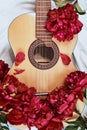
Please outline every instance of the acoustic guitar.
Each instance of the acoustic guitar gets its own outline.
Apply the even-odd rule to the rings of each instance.
[[[9,74],[13,75],[19,79],[19,81],[23,82],[24,83],[30,87],[35,87],[38,93],[43,94],[47,93],[51,91],[57,87],[58,88],[65,83],[64,82],[64,81],[67,75],[71,72],[76,70],[76,68],[72,60],[69,65],[64,65],[59,55],[60,55],[60,52],[65,54],[69,56],[72,59],[72,53],[75,46],[77,40],[77,36],[75,35],[73,39],[71,41],[59,42],[56,38],[52,37],[51,33],[49,31],[48,33],[45,26],[46,24],[48,10],[51,9],[51,0],[36,0],[36,15],[28,14],[24,14],[14,19],[9,28],[8,33],[9,40],[15,56],[20,52],[23,52],[25,55],[25,59],[20,65],[16,66],[14,62],[9,72]],[[14,74],[15,70],[19,70],[17,69],[23,69],[24,71],[20,74]]]

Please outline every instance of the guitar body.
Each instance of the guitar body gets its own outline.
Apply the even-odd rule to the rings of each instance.
[[[55,38],[50,35],[52,34],[46,31],[45,25],[47,18],[47,14],[49,10],[51,7],[51,0],[36,0],[36,18],[34,15],[30,14],[24,14],[14,19],[10,26],[8,31],[8,35],[9,41],[13,50],[15,57],[21,52],[25,56],[24,60],[17,65],[14,60],[12,67],[8,73],[8,74],[13,75],[17,78],[18,78],[20,82],[25,83],[28,87],[32,87],[36,88],[37,92],[36,95],[42,96],[46,96],[46,95],[57,87],[58,88],[59,88],[64,85],[65,78],[66,78],[69,73],[73,71],[76,71],[76,68],[73,62],[72,58],[72,54],[76,44],[77,40],[77,35],[75,35],[73,39],[69,41],[61,42],[60,42]],[[71,62],[70,63],[65,65],[63,62],[64,60],[64,58],[62,62],[61,54],[64,54],[71,59]],[[24,130],[28,127],[25,125],[22,125],[18,126],[14,126],[21,130]],[[74,115],[71,119],[79,117],[77,116],[79,115]],[[16,69],[17,71],[24,70],[20,73],[16,73]],[[78,106],[79,109],[82,106],[80,101],[80,107]]]
[[[41,69],[32,64],[29,57],[29,49],[35,40],[37,40],[35,32],[35,27],[36,21],[35,16],[33,16],[29,14],[25,14],[16,18],[12,23],[9,28],[9,35],[8,33],[10,43],[13,50],[15,56],[16,56],[18,52],[23,52],[25,55],[25,59],[19,66],[15,66],[14,62],[13,65],[9,72],[10,75],[13,75],[19,79],[19,81],[23,82],[24,83],[30,87],[35,87],[38,93],[39,92],[49,92],[53,90],[54,88],[58,87],[58,88],[62,85],[63,85],[65,79],[67,75],[71,72],[76,70],[76,69],[72,61],[71,59],[71,61],[69,65],[64,65],[60,57],[61,56],[58,56],[57,60],[53,66],[47,68]],[[51,39],[53,40],[55,45],[57,46],[59,54],[60,52],[65,54],[69,56],[72,59],[72,53],[75,46],[77,40],[77,36],[74,36],[74,37],[71,41],[67,42],[59,42],[57,39],[53,38]],[[18,74],[14,75],[14,70],[16,69],[25,69],[23,70],[25,71],[20,74]],[[46,60],[46,58],[41,58],[41,60]],[[47,45],[50,46],[50,44]],[[57,58],[57,55],[56,56]],[[38,59],[38,56],[37,57]],[[40,61],[40,58],[39,59]]]

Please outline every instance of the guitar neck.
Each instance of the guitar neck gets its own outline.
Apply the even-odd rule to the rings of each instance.
[[[47,14],[48,12],[51,8],[51,0],[36,0],[36,37],[37,39],[41,39],[41,40],[46,42],[50,42],[52,38],[51,33],[46,31],[45,24],[46,26]]]

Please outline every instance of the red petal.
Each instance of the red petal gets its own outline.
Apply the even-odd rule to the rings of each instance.
[[[6,89],[8,92],[9,93],[14,93],[15,91],[15,86],[13,85],[8,85],[10,86],[6,87]]]
[[[69,65],[71,61],[70,57],[68,55],[61,53],[60,52],[60,56],[64,65]]]
[[[48,125],[43,127],[44,128],[38,129],[41,130],[62,130],[63,126],[62,122],[58,122],[58,123],[51,121],[50,121]]]
[[[15,70],[14,75],[15,75],[23,73],[25,70],[23,69],[15,69],[14,72]]]
[[[0,107],[6,106],[9,102],[9,100],[3,99],[0,98]]]
[[[18,52],[15,58],[15,65],[17,66],[22,63],[25,59],[25,54],[22,52]]]
[[[58,109],[58,113],[61,114],[68,108],[68,103],[66,101],[64,104],[60,105],[60,107]]]
[[[72,94],[68,95],[67,100],[69,103],[73,101],[74,101],[75,96],[72,92]]]

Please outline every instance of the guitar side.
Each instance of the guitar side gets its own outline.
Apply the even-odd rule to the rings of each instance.
[[[15,66],[14,62],[12,66],[12,67],[9,72],[10,75],[13,75],[19,79],[19,81],[23,82],[24,83],[30,87],[35,87],[38,93],[39,92],[49,92],[53,90],[54,88],[59,87],[62,85],[63,85],[65,79],[68,73],[69,74],[71,72],[76,70],[76,69],[72,61],[71,62],[69,65],[64,65],[62,62],[61,58],[59,56],[58,62],[51,68],[46,70],[42,70],[38,69],[32,65],[30,61],[29,62],[28,52],[30,45],[36,40],[35,31],[35,26],[36,20],[35,22],[35,17],[29,14],[25,14],[16,18],[12,23],[9,28],[9,35],[8,35],[11,46],[13,50],[15,57],[17,53],[21,51],[25,54],[25,59],[19,66]],[[60,52],[63,53],[67,54],[71,59],[72,57],[72,53],[75,46],[77,40],[77,36],[76,36],[69,42],[60,42],[58,41],[54,38],[52,39],[58,47]],[[17,69],[22,69],[26,70],[24,72],[20,74],[14,75],[14,70]]]

